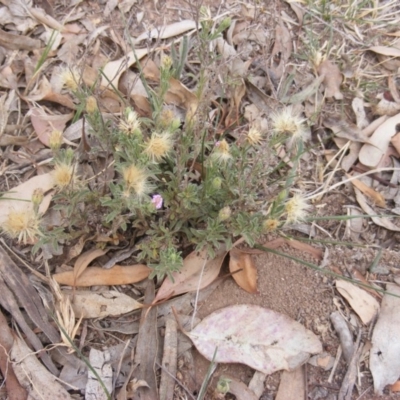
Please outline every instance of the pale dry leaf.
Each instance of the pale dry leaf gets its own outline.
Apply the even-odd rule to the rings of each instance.
[[[0,226],[4,223],[10,212],[10,210],[21,211],[33,211],[33,204],[31,201],[33,193],[37,189],[41,189],[45,193],[49,192],[54,186],[54,181],[51,173],[47,173],[30,178],[30,179],[7,192],[0,198]],[[39,212],[44,215],[50,203],[51,195],[45,197],[39,207]]]
[[[144,306],[131,297],[123,293],[113,290],[100,292],[84,291],[71,291],[63,290],[62,293],[70,298],[72,308],[77,318],[104,318],[108,316],[118,316],[141,308]]]
[[[376,205],[379,207],[384,208],[386,207],[386,202],[384,196],[370,187],[360,180],[356,179],[352,179],[351,182],[353,186],[357,187],[360,191],[369,197],[374,203]],[[352,178],[352,175],[346,174],[347,178]]]
[[[335,136],[341,138],[353,141],[358,142],[364,143],[369,142],[369,138],[363,134],[362,130],[355,125],[345,120],[339,116],[332,116],[323,119],[323,125],[328,128],[331,129]]]
[[[292,371],[284,371],[281,376],[279,387],[275,399],[276,400],[300,399],[304,398],[305,390],[305,375],[304,368],[305,367],[301,366]]]
[[[191,30],[196,29],[197,25],[194,20],[183,20],[178,22],[174,23],[161,27],[152,29],[151,31],[145,32],[138,36],[135,41],[137,43],[143,40],[150,39],[165,39],[176,36],[181,35],[181,34]]]
[[[400,103],[400,94],[397,87],[397,81],[393,75],[389,75],[388,80],[388,87],[393,98],[396,103]]]
[[[73,278],[75,284],[77,280],[82,274],[86,269],[91,262],[97,258],[107,253],[108,249],[104,250],[99,248],[93,248],[80,255],[74,263]]]
[[[374,114],[379,115],[386,115],[390,117],[395,115],[399,112],[400,108],[400,104],[396,102],[391,99],[387,99],[385,93],[381,93],[376,96],[378,97],[377,98],[381,100],[375,105],[372,108]]]
[[[250,389],[242,382],[228,375],[223,375],[220,378],[220,382],[221,380],[229,382],[228,385],[228,393],[234,395],[236,400],[258,400],[259,397],[256,396],[254,392]]]
[[[224,247],[218,250],[214,259],[208,259],[206,249],[198,253],[194,252],[190,253],[183,261],[183,266],[179,272],[172,273],[173,281],[167,277],[159,289],[155,298],[154,303],[164,300],[176,295],[193,291],[204,288],[214,281],[218,275],[224,259],[227,253]]]
[[[370,123],[366,115],[366,112],[364,106],[364,100],[361,98],[355,97],[352,102],[352,108],[356,117],[357,124],[356,122],[356,124],[359,129],[363,129],[369,125]]]
[[[271,70],[273,74],[276,79],[280,79],[283,75],[290,57],[292,53],[292,39],[289,30],[285,26],[281,18],[276,26],[275,31],[275,43],[271,55]]]
[[[88,370],[88,379],[85,391],[85,400],[109,400],[109,394],[112,393],[112,383],[113,373],[111,363],[111,356],[109,350],[102,351],[91,348],[89,355],[89,362],[92,368]],[[104,391],[103,384],[108,392],[108,394]],[[97,375],[93,373],[92,369],[96,371]],[[101,378],[101,384],[99,381]]]
[[[400,49],[396,47],[380,46],[373,46],[366,50],[369,50],[381,55],[392,57],[400,57]]]
[[[45,368],[30,348],[26,344],[23,340],[16,336],[15,336],[12,348],[9,354],[12,362],[14,371],[20,383],[29,393],[29,399],[36,400],[73,399],[70,395],[58,381],[56,377]]]
[[[316,93],[324,79],[324,76],[320,76],[315,79],[307,86],[302,90],[299,92],[292,95],[288,95],[282,98],[280,102],[287,104],[292,104],[294,105],[302,103],[306,100],[308,99]]]
[[[358,203],[363,210],[365,212],[369,215],[370,215],[373,222],[377,225],[385,228],[392,231],[399,232],[400,232],[400,227],[396,226],[388,217],[375,217],[378,213],[371,208],[368,204],[362,192],[355,188],[354,188],[356,195],[356,199]]]
[[[229,265],[229,269],[235,282],[243,289],[248,292],[254,294],[258,292],[257,287],[257,270],[254,264],[251,254],[249,254],[242,252],[238,249],[232,248],[229,253],[230,257]],[[240,272],[236,272],[237,270],[241,270]]]
[[[48,114],[43,108],[39,107],[32,107],[29,112],[32,124],[34,128],[38,138],[45,146],[49,147],[49,140],[52,132],[56,130],[62,132],[65,128],[68,121],[74,117],[74,113],[67,114],[53,115]]]
[[[396,133],[391,139],[391,143],[393,146],[397,151],[400,155],[400,132],[398,133]]]
[[[377,128],[370,138],[368,144],[364,144],[360,151],[359,158],[360,162],[366,166],[373,168],[377,167],[380,162],[385,154],[389,146],[391,138],[397,133],[397,127],[400,122],[400,113],[387,120]]]
[[[219,363],[240,363],[245,364],[258,371],[269,374],[279,370],[293,370],[307,361],[311,354],[316,354],[322,351],[321,343],[315,334],[305,328],[299,323],[280,313],[254,305],[234,305],[216,311],[201,321],[191,332],[187,333],[200,353],[207,359]]]
[[[379,304],[375,298],[359,287],[347,281],[341,280],[336,280],[336,287],[340,294],[347,300],[351,307],[356,313],[360,318],[365,325],[369,324],[379,311]]]
[[[75,282],[74,277],[74,271],[69,271],[58,273],[53,275],[53,278],[60,284],[71,286],[84,287],[102,285],[124,285],[139,282],[147,278],[151,271],[151,269],[145,265],[137,264],[138,265],[126,266],[115,265],[113,268],[107,269],[96,267],[90,267],[85,270]]]
[[[319,75],[324,77],[323,81],[325,88],[325,95],[328,99],[333,97],[337,100],[343,99],[343,95],[340,90],[340,86],[343,80],[342,74],[338,66],[330,61],[326,60],[319,65],[318,70]]]
[[[381,306],[381,310],[372,335],[372,347],[370,351],[369,366],[373,377],[375,393],[381,395],[386,385],[395,383],[398,379],[400,375],[400,337],[398,333],[400,330],[400,287],[395,284],[387,284],[386,289],[388,293],[384,295]]]
[[[118,87],[119,80],[122,74],[134,64],[135,64],[137,60],[139,61],[149,53],[149,48],[143,49],[137,49],[128,53],[123,57],[117,60],[112,61],[106,64],[103,69],[102,73],[101,84],[104,87]],[[89,70],[86,70],[87,74],[89,73]],[[85,81],[85,74],[83,77]]]

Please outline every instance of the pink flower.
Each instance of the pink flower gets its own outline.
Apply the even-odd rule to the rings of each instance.
[[[156,209],[158,209],[162,208],[163,203],[163,199],[161,195],[157,194],[153,196],[151,201],[154,205]]]

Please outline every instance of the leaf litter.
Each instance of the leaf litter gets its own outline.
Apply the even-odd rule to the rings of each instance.
[[[274,31],[262,30],[253,30],[253,34],[245,38],[246,28],[245,23],[236,33],[232,27],[231,37],[220,48],[223,54],[226,50],[230,54],[225,56],[231,73],[238,74],[244,78],[234,92],[226,98],[230,102],[224,123],[227,128],[232,128],[241,116],[243,103],[250,99],[262,114],[257,118],[265,118],[266,113],[275,110],[279,101],[291,104],[301,104],[313,97],[322,99],[322,83],[326,99],[322,105],[334,119],[342,121],[338,129],[326,117],[322,117],[322,125],[351,142],[352,161],[344,165],[345,157],[340,165],[347,173],[354,167],[353,175],[357,168],[367,168],[364,172],[374,169],[378,169],[392,157],[397,157],[396,144],[393,140],[397,131],[397,115],[392,113],[398,101],[395,76],[388,73],[388,87],[395,101],[388,100],[385,93],[374,106],[364,101],[354,106],[357,129],[353,128],[347,121],[349,116],[344,117],[331,107],[333,101],[337,105],[344,105],[340,101],[347,102],[352,95],[347,92],[347,82],[342,78],[352,79],[352,75],[340,72],[339,63],[331,53],[319,66],[318,75],[306,85],[296,77],[287,76],[293,72],[292,62],[299,43],[292,39],[302,36],[302,29],[309,29],[301,25],[306,14],[311,18],[315,15],[312,9],[307,9],[291,1],[282,13],[282,18],[276,23]],[[98,50],[102,45],[108,33],[108,25],[94,26],[98,21],[84,20],[86,6],[84,2],[76,9],[76,16],[68,16],[69,21],[65,23],[54,12],[50,5],[45,11],[29,6],[20,9],[14,4],[5,2],[1,10],[7,23],[3,36],[9,38],[2,46],[15,51],[32,51],[22,63],[22,70],[18,63],[22,61],[16,55],[16,63],[12,60],[0,71],[0,84],[4,90],[21,88],[26,90],[19,98],[29,104],[24,111],[24,116],[29,106],[33,110],[41,110],[36,104],[47,101],[52,102],[51,112],[40,116],[36,115],[36,111],[32,111],[31,120],[34,131],[17,130],[12,127],[26,122],[19,117],[16,125],[14,119],[16,113],[3,113],[0,123],[1,138],[0,145],[6,147],[7,161],[16,164],[17,157],[26,158],[26,152],[31,152],[28,165],[30,169],[33,164],[35,169],[22,171],[20,182],[13,177],[10,190],[8,184],[3,185],[4,191],[0,204],[0,215],[3,222],[12,208],[32,210],[31,198],[34,190],[39,188],[48,193],[47,200],[42,202],[40,212],[44,215],[48,211],[53,193],[54,182],[46,167],[41,163],[45,158],[40,158],[41,145],[33,144],[30,134],[37,135],[44,146],[48,145],[49,134],[54,129],[64,130],[66,124],[70,126],[71,110],[75,110],[75,105],[56,83],[55,75],[49,80],[44,76],[51,76],[52,65],[46,62],[39,72],[34,72],[32,67],[37,61],[37,48],[43,49],[50,39],[49,29],[55,29],[60,32],[56,40],[52,43],[50,57],[68,63],[70,66],[77,62],[82,50],[91,51],[90,45],[94,44]],[[156,318],[158,305],[171,297],[188,292],[195,292],[195,308],[203,290],[197,291],[211,284],[218,277],[224,258],[229,250],[231,259],[230,271],[235,272],[238,268],[243,271],[232,275],[238,284],[250,293],[257,293],[257,274],[259,282],[262,277],[257,260],[261,255],[246,253],[245,249],[223,249],[215,260],[209,260],[201,253],[191,253],[186,259],[186,267],[182,277],[173,282],[164,281],[156,295],[150,284],[144,305],[154,304],[150,310],[142,310],[143,325],[139,331],[141,343],[137,348],[143,350],[141,358],[147,362],[141,371],[143,378],[138,381],[135,377],[129,390],[127,380],[124,384],[125,394],[139,390],[143,393],[150,389],[153,397],[156,384],[151,369],[155,368],[155,351],[157,347],[155,339],[158,335]],[[109,100],[107,111],[120,112],[121,100],[111,89],[111,82],[117,89],[123,84],[129,88],[123,78],[126,70],[156,50],[147,45],[153,41],[165,40],[164,45],[170,37],[179,37],[183,34],[195,29],[196,25],[190,17],[181,21],[171,20],[170,10],[165,15],[168,22],[160,21],[149,25],[159,27],[151,31],[144,29],[137,30],[133,37],[133,44],[142,41],[143,49],[138,48],[133,52],[125,49],[129,48],[117,31],[112,31],[108,40],[118,47],[117,55],[103,63],[102,75],[98,75],[98,69],[88,63],[83,72],[83,81],[94,87],[100,82],[101,98]],[[33,283],[24,278],[25,274],[15,263],[3,258],[6,262],[2,264],[2,293],[7,293],[7,299],[3,299],[2,306],[11,314],[26,336],[29,343],[36,351],[40,351],[43,346],[24,321],[24,317],[19,310],[20,304],[25,309],[35,325],[45,333],[52,343],[60,343],[60,335],[41,317],[46,314],[36,293],[40,293],[41,298],[47,306],[51,305],[43,288],[47,281]],[[132,290],[142,294],[144,290],[143,281],[151,270],[145,265],[134,263],[125,266],[117,265],[110,269],[87,266],[96,258],[100,257],[109,250],[106,246],[106,250],[94,249],[78,257],[74,270],[53,274],[54,279],[67,286],[126,285],[134,285]],[[374,179],[365,181],[361,178],[350,181],[368,196],[363,196],[356,188],[349,196],[354,196],[365,213],[371,216],[370,231],[374,225],[378,225],[386,231],[398,232],[398,228],[393,219],[375,217],[382,211],[373,208],[371,201],[388,212],[392,205],[391,200],[397,198],[395,194],[390,195],[384,190],[385,183],[389,182],[393,185],[397,185],[398,181],[392,182],[389,170],[376,172],[376,176],[371,175]],[[368,72],[370,66],[368,57],[374,54],[378,55],[373,66],[378,60],[383,71],[392,71],[398,68],[398,44],[395,40],[391,45],[384,45],[378,38],[369,49],[362,67]],[[190,110],[193,116],[199,105],[191,87],[184,82],[177,79],[171,81],[170,91],[167,96],[167,103]],[[345,290],[341,287],[342,294],[348,303],[343,303],[340,307],[350,315],[355,312],[367,326],[377,305],[371,299],[367,301],[371,308],[366,318],[363,309],[364,305],[353,302],[354,298],[365,299],[365,294],[355,294],[361,288],[347,286]],[[253,57],[260,55],[264,50],[259,53],[255,50],[270,45],[271,54],[267,54],[265,70],[270,86],[258,87],[249,82],[248,75],[253,73],[252,66]],[[390,370],[396,364],[385,365],[379,373],[378,363],[374,357],[378,358],[379,349],[376,353],[370,353],[370,368],[372,372],[376,392],[381,393],[386,385],[394,382],[400,374],[396,371],[397,377],[392,377]],[[51,374],[57,376],[57,368],[48,356],[43,356],[43,364],[35,364],[31,358],[37,359],[31,351],[16,340],[14,348],[23,347],[24,354],[29,354],[29,364],[26,365],[29,370],[36,368],[47,382],[52,382]],[[98,353],[101,360],[98,364],[93,354],[92,365],[99,364],[98,376],[105,382],[107,389],[111,392],[114,388],[110,385],[112,372],[108,365],[109,358],[107,349]],[[142,88],[140,93],[135,91],[128,92],[133,102],[144,115],[150,115],[148,99]],[[343,31],[334,26],[334,31],[353,44],[366,34],[361,28],[353,25],[354,31],[349,31],[347,26],[343,26]],[[34,386],[42,398],[50,398],[42,380],[34,374],[34,385],[28,387],[24,377],[17,371],[18,381],[30,391]],[[373,342],[379,336],[380,322],[384,321],[389,332],[394,326],[395,317],[385,322],[386,296],[378,319],[378,323],[373,334]],[[313,246],[292,246],[292,241],[286,239],[278,245],[290,245],[297,251],[313,254],[316,259],[320,259],[321,250]],[[232,392],[239,396],[252,396],[245,384],[232,377]],[[256,15],[256,7],[242,5],[241,13],[252,23]],[[103,389],[96,385],[92,388],[86,386],[86,397],[95,396],[100,399],[105,394]],[[164,398],[171,398],[171,391],[176,391],[169,376],[164,374],[164,382],[169,381],[164,392]],[[373,118],[380,115],[390,119],[380,127],[368,127],[368,121],[373,126],[380,118]],[[107,291],[105,293],[111,294],[111,300],[118,299],[118,303],[124,304],[122,293]],[[316,321],[312,331],[317,332],[324,340],[326,332]],[[66,137],[67,140],[78,140],[82,137],[80,129],[85,126],[83,120],[74,137]],[[358,233],[358,239],[371,243],[368,231]],[[111,17],[116,9],[116,3],[108,2],[107,12]],[[98,309],[89,315],[104,318],[112,313],[101,313]],[[177,356],[173,353],[167,357],[165,364],[174,364]],[[94,308],[109,308],[109,304],[103,304],[98,300],[94,300]],[[280,91],[280,86],[286,80],[291,83],[288,87],[288,92]],[[118,6],[127,13],[133,5],[125,3]],[[150,8],[144,10],[145,18],[155,18]],[[320,204],[321,208],[335,205],[329,201],[329,196],[325,195],[326,203]],[[87,292],[82,298],[93,296],[98,299],[101,293]],[[78,366],[75,358],[64,353],[63,357]],[[154,344],[147,348],[144,342],[147,334]],[[175,329],[172,322],[167,322],[168,335]],[[318,223],[318,229],[332,231],[322,222]],[[37,27],[48,30],[44,35],[38,35],[36,31]],[[129,69],[126,74],[131,81],[138,78],[130,74]],[[60,387],[51,386],[53,393],[59,393]],[[286,93],[282,99],[276,98],[275,93]],[[293,26],[300,27],[299,34],[292,32]],[[281,381],[282,389],[289,384],[285,383],[284,374]],[[262,295],[264,285],[258,285],[258,292]],[[80,330],[81,342],[85,339],[84,330]],[[74,19],[81,20],[82,25],[71,23]],[[356,96],[365,97],[361,88]],[[51,373],[42,372],[44,364]],[[207,318],[194,329],[198,331]],[[34,263],[40,260],[32,258],[28,263]],[[63,388],[62,396],[70,397]],[[391,285],[389,289],[395,292],[397,287]],[[38,395],[31,390],[30,395],[34,398]],[[273,44],[269,40],[270,36],[275,36]],[[332,5],[331,12],[335,14],[335,5]],[[249,48],[248,58],[241,56],[246,53]],[[167,347],[175,340],[165,342]],[[146,325],[146,315],[151,325]],[[239,28],[241,21],[234,21]],[[153,75],[158,79],[159,70]],[[275,312],[271,311],[275,318],[279,319]],[[350,339],[354,340],[354,335],[350,332]],[[350,54],[354,57],[353,49],[350,48]],[[316,17],[315,21],[319,24],[321,20]],[[354,364],[355,356],[349,362]],[[268,309],[263,306],[261,313]],[[367,279],[375,279],[367,274]],[[30,298],[37,310],[29,302]],[[37,172],[42,174],[31,177]],[[319,43],[323,52],[323,43]],[[82,251],[86,241],[78,252]],[[259,320],[254,316],[255,324]],[[304,387],[297,391],[306,391]],[[355,145],[362,143],[362,148]],[[128,312],[129,307],[121,312]],[[392,238],[386,237],[388,243]],[[296,25],[296,17],[300,25]],[[171,369],[172,376],[176,373]],[[6,168],[4,172],[10,175]],[[94,33],[89,36],[91,29]],[[90,354],[96,353],[91,349]],[[14,135],[7,135],[10,131]],[[23,80],[26,73],[26,82]],[[236,317],[240,316],[237,310]],[[264,46],[263,40],[268,44]],[[243,326],[238,323],[238,328]],[[127,376],[133,376],[132,372]],[[52,113],[54,118],[49,117]],[[301,371],[297,369],[294,373]]]

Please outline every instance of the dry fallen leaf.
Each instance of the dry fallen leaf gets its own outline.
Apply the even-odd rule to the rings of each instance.
[[[77,318],[104,318],[108,316],[118,316],[143,307],[142,305],[131,297],[123,293],[113,290],[100,292],[84,291],[70,291],[64,290],[61,292],[70,298],[72,308]]]
[[[352,308],[357,314],[361,319],[364,324],[368,325],[376,315],[379,310],[379,304],[376,299],[369,294],[365,291],[357,286],[347,281],[341,280],[336,280],[336,287],[339,292],[348,302]]]
[[[29,114],[31,118],[31,121],[39,140],[46,146],[49,147],[49,142],[50,136],[53,131],[57,130],[62,132],[65,128],[67,122],[73,118],[74,113],[67,114],[63,115],[51,115],[47,114],[43,108],[35,107],[31,107]]]
[[[369,140],[369,144],[364,144],[360,151],[359,158],[360,162],[368,167],[375,168],[379,163],[386,152],[388,147],[390,143],[391,138],[397,133],[397,126],[400,122],[400,114],[399,114],[388,119],[382,124],[378,127],[372,135]]]
[[[63,399],[67,400],[72,398],[63,386],[58,382],[57,377],[48,371],[37,358],[33,351],[29,348],[23,340],[16,336],[15,336],[13,345],[9,354],[10,358],[13,362],[13,368],[20,384],[29,392],[29,399],[46,400]]]
[[[180,35],[190,30],[196,29],[197,25],[194,20],[183,20],[178,22],[170,24],[165,26],[152,29],[151,31],[145,32],[140,35],[135,39],[135,44],[143,40],[150,39],[165,39],[176,36]]]
[[[396,231],[396,232],[400,231],[400,227],[396,226],[388,217],[375,217],[378,213],[371,208],[368,204],[365,197],[364,196],[357,188],[354,188],[356,194],[356,198],[358,203],[363,210],[365,212],[369,215],[370,215],[372,220],[376,225],[381,226],[389,230]]]
[[[253,259],[251,255],[243,252],[236,248],[232,248],[229,253],[230,257],[229,268],[230,272],[233,273],[232,277],[239,286],[243,289],[250,293],[257,293],[257,270],[254,264]],[[234,272],[239,270],[243,270],[235,273]]]
[[[389,294],[385,294],[382,301],[380,313],[372,335],[372,347],[370,351],[370,361],[369,366],[373,377],[375,393],[381,395],[386,385],[395,383],[398,379],[400,375],[400,337],[398,333],[400,330],[400,287],[395,284],[387,284],[387,292],[396,295],[396,297]]]
[[[271,55],[271,70],[273,78],[279,80],[284,73],[287,64],[291,55],[292,51],[292,39],[289,30],[285,26],[281,18],[275,29],[275,43]]]
[[[76,282],[78,279],[86,269],[91,262],[95,259],[107,253],[107,250],[105,250],[97,248],[93,248],[80,255],[76,261],[75,261],[73,273],[73,282],[74,282],[73,286],[76,286]]]
[[[53,278],[60,284],[71,286],[84,287],[102,285],[119,285],[135,283],[144,280],[150,273],[151,269],[145,265],[137,264],[138,265],[126,266],[115,265],[113,268],[107,269],[96,267],[90,267],[84,270],[84,271],[75,282],[74,277],[74,271],[70,271],[54,274]]]
[[[29,179],[23,183],[3,194],[0,203],[0,226],[4,223],[10,212],[10,210],[27,211],[33,211],[33,204],[31,201],[33,193],[37,189],[41,189],[45,194],[54,188],[54,181],[51,173],[39,175]],[[50,203],[52,195],[45,196],[45,197],[40,205],[39,210],[41,214],[45,213]]]
[[[254,305],[234,305],[216,311],[202,320],[191,332],[187,333],[200,353],[209,361],[213,360],[217,363],[240,363],[245,364],[258,371],[269,374],[282,369],[287,370],[293,370],[307,361],[311,354],[316,354],[322,351],[321,343],[315,334],[305,328],[299,323],[280,313]]]
[[[354,186],[366,195],[373,200],[373,201],[378,207],[385,208],[386,206],[386,202],[384,196],[373,189],[367,185],[363,182],[357,179],[352,179],[351,182]],[[349,178],[353,177],[352,176],[348,174],[345,175]]]
[[[338,66],[334,64],[329,60],[325,60],[319,65],[318,72],[324,78],[323,82],[325,86],[325,95],[328,99],[333,97],[337,100],[343,99],[343,95],[340,90],[340,86],[343,79],[342,74]]]
[[[180,271],[172,274],[173,281],[168,278],[166,278],[159,289],[155,298],[154,303],[164,300],[176,295],[204,288],[214,281],[218,275],[224,259],[227,253],[224,247],[218,250],[214,259],[208,259],[206,250],[201,251],[200,253],[192,252],[183,260],[183,266]]]
[[[107,388],[108,393],[112,393],[113,373],[111,362],[111,355],[109,350],[102,351],[91,348],[89,355],[89,363],[92,368],[88,370],[88,379],[85,390],[85,399],[108,400],[111,396],[105,392],[104,388]],[[96,374],[92,371],[95,370]]]

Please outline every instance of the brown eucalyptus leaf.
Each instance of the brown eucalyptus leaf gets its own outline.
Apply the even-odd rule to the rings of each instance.
[[[73,273],[73,277],[74,287],[76,284],[77,279],[82,275],[82,274],[93,260],[107,253],[108,250],[105,250],[97,248],[93,248],[80,255],[75,262],[74,267]]]
[[[243,252],[236,248],[232,248],[229,253],[230,254],[229,269],[232,274],[232,276],[235,281],[241,288],[250,293],[254,294],[258,292],[257,287],[257,270],[254,264],[253,258],[250,254]],[[239,270],[242,270],[239,272],[233,273]]]
[[[220,271],[222,264],[227,252],[224,246],[218,250],[214,259],[208,259],[206,249],[198,253],[194,252],[190,253],[183,261],[183,266],[179,272],[174,272],[172,275],[173,281],[167,277],[159,289],[155,298],[154,303],[164,300],[176,295],[193,291],[206,287],[216,279]]]
[[[150,273],[151,269],[145,265],[137,264],[138,265],[124,266],[116,265],[110,269],[106,269],[98,267],[90,267],[84,270],[77,280],[74,279],[74,271],[61,272],[53,275],[53,278],[60,284],[71,286],[84,287],[102,285],[121,285],[130,284],[142,281],[143,279],[147,278]]]
[[[334,97],[337,101],[343,99],[343,95],[340,90],[340,86],[342,82],[343,78],[342,74],[338,66],[334,64],[328,60],[324,60],[320,65],[318,69],[319,76],[324,76],[325,94],[326,98],[330,98]]]
[[[253,305],[234,305],[216,311],[202,320],[188,335],[191,339],[200,353],[209,361],[213,360],[217,363],[241,363],[266,374],[270,374],[279,370],[292,370],[303,364],[309,359],[310,355],[322,352],[322,346],[317,336],[299,323],[284,315],[268,309]]]

